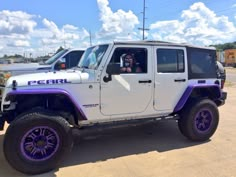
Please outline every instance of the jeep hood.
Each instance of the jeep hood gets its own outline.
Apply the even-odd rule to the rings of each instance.
[[[43,70],[41,69],[49,70],[51,69],[51,65],[41,65],[38,63],[28,63],[26,64],[14,64],[4,65],[0,67],[0,71],[26,71]]]
[[[27,74],[23,75],[15,76],[10,77],[7,82],[6,87],[13,87],[12,85],[13,81],[16,81],[16,86],[19,87],[26,87],[45,86],[53,85],[72,84],[81,83],[83,79],[84,80],[88,80],[89,78],[89,74],[87,73],[83,73],[80,71],[73,71],[67,70],[69,71],[48,72],[43,73]]]

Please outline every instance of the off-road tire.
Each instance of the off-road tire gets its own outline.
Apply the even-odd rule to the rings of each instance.
[[[209,139],[215,132],[217,128],[219,120],[219,114],[218,109],[216,105],[212,100],[208,99],[204,99],[200,100],[196,100],[190,103],[185,107],[183,109],[180,115],[180,119],[178,120],[178,124],[180,131],[184,136],[193,141],[205,141]]]
[[[32,111],[21,115],[15,120],[10,124],[6,132],[4,140],[4,154],[6,159],[12,167],[19,171],[23,173],[30,174],[37,174],[47,172],[57,167],[61,159],[71,150],[73,142],[72,138],[71,129],[69,123],[62,117],[47,111],[40,110],[36,112]]]

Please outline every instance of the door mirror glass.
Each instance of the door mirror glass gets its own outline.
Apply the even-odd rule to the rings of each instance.
[[[118,63],[112,63],[108,64],[106,71],[108,75],[119,75],[120,73],[120,64]]]
[[[55,65],[55,70],[61,70],[66,69],[66,63],[61,61],[61,58]]]

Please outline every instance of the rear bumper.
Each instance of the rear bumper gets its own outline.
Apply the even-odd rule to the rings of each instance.
[[[3,117],[1,112],[0,114],[0,130],[3,130],[4,128],[5,123],[5,119]]]
[[[227,99],[227,92],[222,92],[221,94],[221,98],[218,100],[217,101],[219,102],[218,106],[221,106],[225,104],[225,100]]]

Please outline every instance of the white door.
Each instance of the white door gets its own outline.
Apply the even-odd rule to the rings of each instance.
[[[124,72],[119,75],[112,75],[112,80],[104,82],[103,77],[107,74],[104,70],[101,79],[101,110],[102,114],[107,115],[131,114],[143,112],[152,101],[153,85],[154,85],[153,80],[153,76],[152,72],[151,63],[147,61],[148,57],[151,52],[149,48],[142,48],[139,46],[128,47],[124,46],[117,46],[113,51],[110,57],[110,63],[119,63],[122,69],[128,65],[124,61],[124,57],[128,54],[133,56],[135,60],[135,69],[131,72]]]
[[[188,79],[187,60],[186,61],[187,56],[186,49],[179,47],[155,47],[154,51],[156,56],[155,73],[155,80],[154,103],[154,109],[161,113],[169,113],[173,111],[176,105],[180,99],[185,90],[187,86]]]

